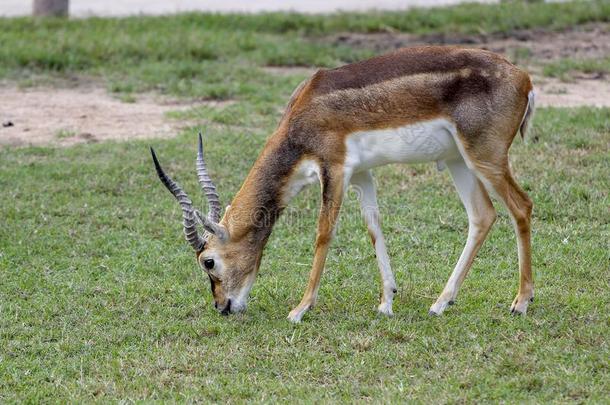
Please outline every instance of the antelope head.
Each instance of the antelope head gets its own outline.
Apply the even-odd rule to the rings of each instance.
[[[203,155],[202,137],[200,132],[199,138],[196,168],[199,183],[208,201],[209,210],[207,215],[203,215],[199,210],[195,209],[192,202],[184,190],[164,172],[152,147],[151,152],[156,171],[161,181],[177,200],[182,210],[182,221],[186,240],[195,251],[198,264],[204,272],[208,275],[214,300],[215,308],[223,315],[245,311],[248,295],[254,281],[260,262],[262,249],[257,249],[251,238],[236,231],[233,236],[226,219],[230,207],[225,211],[225,215],[221,220],[221,206],[216,187],[208,174]],[[204,229],[201,234],[197,228],[199,224]]]

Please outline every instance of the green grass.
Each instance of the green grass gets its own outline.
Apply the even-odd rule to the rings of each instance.
[[[443,286],[464,242],[467,219],[446,173],[437,173],[433,165],[385,167],[377,171],[384,227],[399,287],[393,319],[380,318],[374,313],[380,287],[374,256],[352,195],[346,204],[322,283],[319,304],[299,326],[292,325],[284,318],[302,294],[311,262],[318,190],[307,190],[279,222],[269,242],[247,314],[222,318],[213,308],[208,284],[182,237],[177,205],[155,177],[146,146],[154,143],[166,167],[202,206],[194,173],[194,129],[173,140],[86,145],[63,149],[43,148],[11,149],[0,152],[0,215],[3,221],[0,233],[0,401],[27,400],[160,399],[249,400],[406,400],[449,402],[465,400],[541,401],[603,401],[610,387],[608,332],[608,171],[607,148],[610,141],[610,109],[539,110],[532,134],[541,140],[537,143],[515,142],[512,161],[519,178],[535,202],[533,247],[537,299],[526,318],[508,316],[508,309],[516,290],[518,278],[516,248],[512,229],[504,211],[478,257],[455,305],[439,318],[427,317],[427,309]],[[264,124],[247,131],[218,126],[205,130],[209,164],[226,204],[236,191],[272,126]]]
[[[55,135],[57,139],[61,139],[70,138],[76,136],[76,134],[73,130],[64,128],[57,131]]]
[[[576,59],[568,58],[559,60],[545,65],[543,69],[543,74],[547,76],[560,78],[566,80],[570,80],[575,72],[582,72],[588,74],[594,74],[605,75],[610,74],[610,57],[604,57],[606,58],[590,59]]]
[[[154,144],[167,171],[176,177],[199,206],[205,209],[194,172],[195,127],[172,139],[82,145],[66,148],[0,149],[0,402],[151,400],[238,402],[381,401],[448,402],[605,402],[610,389],[609,344],[609,183],[610,109],[576,109],[540,109],[526,143],[516,140],[510,156],[518,179],[534,200],[533,262],[536,278],[536,299],[525,318],[507,314],[518,285],[516,242],[505,209],[482,249],[456,303],[437,319],[427,316],[428,308],[442,289],[465,242],[467,219],[446,171],[438,173],[433,165],[383,167],[376,171],[384,229],[399,288],[392,319],[375,315],[380,286],[375,258],[353,194],[347,200],[322,282],[319,305],[297,326],[284,319],[304,291],[311,261],[319,194],[315,187],[298,196],[279,222],[269,242],[247,314],[222,318],[213,308],[209,285],[182,236],[179,207],[155,177],[147,146]],[[208,164],[226,205],[234,194],[278,120],[288,97],[305,74],[273,75],[260,68],[268,64],[331,65],[365,56],[369,51],[337,47],[318,39],[334,32],[384,30],[388,27],[419,33],[458,28],[463,32],[498,31],[537,26],[556,28],[578,22],[608,20],[608,2],[471,6],[408,13],[348,14],[326,17],[291,15],[237,16],[186,15],[164,18],[61,20],[0,19],[0,77],[29,84],[83,77],[101,81],[127,101],[134,92],[149,90],[196,98],[236,99],[234,103],[169,114],[176,119],[188,118],[204,126]]]
[[[257,86],[239,85],[247,81],[260,85],[252,76],[260,76],[257,67],[268,65],[296,66],[333,66],[371,56],[374,50],[356,49],[335,45],[323,37],[342,32],[365,32],[398,31],[416,34],[437,33],[509,33],[515,30],[537,27],[559,29],[587,22],[610,21],[610,5],[608,1],[597,0],[592,2],[542,3],[509,2],[493,5],[468,4],[438,9],[415,9],[408,12],[346,13],[323,17],[312,15],[274,13],[250,16],[239,15],[191,14],[160,17],[141,17],[75,20],[0,19],[0,78],[16,79],[26,83],[38,75],[80,75],[102,77],[112,91],[127,92],[151,90],[194,97],[222,99],[247,96],[257,92]]]

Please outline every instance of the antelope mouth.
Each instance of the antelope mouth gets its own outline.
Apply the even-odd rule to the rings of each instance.
[[[227,304],[224,309],[223,309],[220,311],[221,315],[226,316],[230,314],[231,312],[231,299],[228,299]]]

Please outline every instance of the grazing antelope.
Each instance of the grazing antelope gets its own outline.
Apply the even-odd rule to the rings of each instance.
[[[320,279],[343,199],[349,184],[359,187],[361,209],[374,246],[382,281],[382,293],[378,311],[391,316],[393,297],[397,290],[380,224],[376,193],[371,168],[392,163],[436,162],[440,171],[447,166],[468,215],[469,229],[465,247],[443,291],[430,309],[430,314],[439,315],[452,303],[496,217],[489,193],[498,197],[507,207],[513,222],[517,240],[520,274],[519,291],[511,306],[511,312],[524,314],[534,295],[531,265],[530,232],[531,200],[515,181],[509,165],[508,151],[518,130],[524,136],[534,108],[534,95],[529,75],[498,55],[484,50],[429,46],[408,48],[334,69],[318,71],[295,90],[280,121],[223,217],[216,188],[207,173],[200,134],[197,161],[197,173],[200,184],[209,202],[209,213],[205,216],[195,209],[185,192],[164,173],[152,149],[152,155],[159,178],[181,204],[185,237],[195,251],[199,264],[209,277],[216,308],[223,314],[243,311],[260,265],[262,252],[275,222],[289,202],[303,187],[317,181],[321,184],[322,196],[312,269],[302,301],[289,314],[289,319],[297,323],[316,301]],[[201,236],[196,229],[198,222],[206,232]]]

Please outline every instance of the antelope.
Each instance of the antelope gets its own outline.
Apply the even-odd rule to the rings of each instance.
[[[517,239],[520,279],[518,292],[510,308],[512,314],[525,314],[534,296],[531,263],[530,226],[533,203],[514,178],[509,162],[508,151],[518,131],[524,139],[534,108],[534,94],[529,75],[499,55],[483,50],[454,47],[425,46],[400,49],[391,53],[333,69],[319,70],[295,89],[275,131],[269,138],[238,192],[222,216],[218,193],[207,171],[200,133],[196,164],[198,180],[210,204],[207,216],[196,210],[185,192],[164,173],[152,147],[151,152],[158,176],[181,205],[185,237],[195,251],[198,263],[209,278],[215,306],[222,315],[244,311],[261,262],[262,251],[280,214],[295,195],[306,186],[318,181],[321,186],[321,200],[311,273],[303,298],[287,317],[292,321],[300,322],[304,314],[316,303],[321,276],[344,196],[350,184],[358,188],[361,211],[373,244],[381,277],[382,289],[378,312],[393,315],[392,302],[397,289],[380,224],[379,211],[372,169],[386,164],[436,162],[440,171],[447,167],[468,216],[468,231],[465,246],[444,289],[429,311],[430,315],[441,315],[448,305],[452,305],[477,253],[495,221],[496,213],[489,194],[498,198],[508,209]],[[197,229],[198,223],[205,229],[201,235]]]

